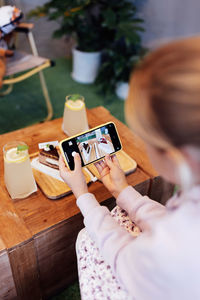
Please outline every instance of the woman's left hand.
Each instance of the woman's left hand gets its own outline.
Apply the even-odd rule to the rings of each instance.
[[[77,198],[83,194],[84,194],[88,192],[88,189],[84,175],[82,171],[81,160],[80,156],[77,152],[74,156],[74,159],[75,167],[73,171],[69,170],[66,166],[63,158],[61,154],[59,160],[59,165],[60,175],[62,178],[68,185],[71,189],[75,196]]]

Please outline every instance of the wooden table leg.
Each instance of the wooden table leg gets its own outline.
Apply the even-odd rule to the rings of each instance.
[[[37,300],[42,299],[40,291],[40,287],[37,263],[35,252],[34,241],[32,240],[26,243],[18,245],[12,249],[9,249],[9,257],[12,268],[12,271],[16,289],[17,293],[17,300]]]

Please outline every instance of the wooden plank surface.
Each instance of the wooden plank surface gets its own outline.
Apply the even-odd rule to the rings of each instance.
[[[38,191],[27,198],[13,203],[18,214],[24,221],[31,234],[33,235],[50,227],[80,212],[75,204],[75,199],[73,195],[68,195],[68,196],[56,201],[52,201],[46,198],[38,188]],[[135,173],[128,176],[128,182],[133,186],[149,180],[150,174],[153,178],[155,172],[152,169],[144,151],[144,147],[139,140],[139,147],[137,144],[137,139],[131,136],[133,135],[128,128],[115,118],[103,107],[97,107],[97,108],[89,110],[87,114],[90,128],[109,121],[113,121],[116,123],[122,142],[125,151],[138,162],[138,167]],[[62,118],[41,124],[37,124],[30,127],[6,134],[0,136],[0,149],[6,143],[13,140],[21,140],[29,145],[29,153],[33,153],[38,151],[38,143],[54,140],[61,140],[67,136],[61,131]],[[89,186],[89,191],[95,194],[99,202],[105,201],[106,199],[110,198],[110,194],[99,181]],[[3,172],[0,172],[0,181],[3,185]],[[1,155],[0,159],[0,163],[3,163],[3,159]]]
[[[0,253],[5,250],[6,250],[6,247],[1,237],[0,238]]]

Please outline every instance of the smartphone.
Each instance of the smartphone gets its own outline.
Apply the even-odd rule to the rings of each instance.
[[[122,147],[118,133],[115,124],[112,122],[108,122],[110,123],[103,124],[80,134],[66,139],[61,141],[59,145],[61,152],[63,155],[66,165],[72,170],[74,170],[74,159],[73,157],[76,152],[80,154],[81,159],[82,163],[82,167],[86,166],[99,160],[105,157],[106,154],[113,154],[118,151],[122,149]]]

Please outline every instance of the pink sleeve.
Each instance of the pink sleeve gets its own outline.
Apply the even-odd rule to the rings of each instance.
[[[88,193],[81,196],[77,199],[77,203],[84,217],[84,223],[90,236],[97,244],[103,257],[111,267],[118,279],[129,292],[139,299],[143,296],[141,293],[146,293],[146,299],[154,299],[149,296],[148,285],[150,280],[151,284],[155,281],[155,285],[156,289],[160,278],[160,274],[155,265],[155,256],[158,248],[157,244],[157,240],[149,229],[146,233],[142,233],[139,237],[135,238],[132,236],[124,229],[111,217],[110,212],[106,207],[100,206],[93,194]],[[144,200],[142,196],[138,197],[139,198],[134,200],[140,202],[140,205],[135,206],[135,217],[138,210],[141,219],[141,209],[143,205],[145,206],[148,198]],[[148,209],[144,209],[144,219],[142,223],[144,227],[145,221],[146,219],[149,223],[150,218],[147,219]],[[149,210],[152,219],[159,214],[152,214],[153,204]],[[127,188],[133,196],[133,191]],[[162,298],[153,298],[157,300]],[[128,205],[127,209],[131,209]]]
[[[127,232],[111,217],[110,212],[107,207],[99,205],[94,195],[90,193],[88,193],[81,196],[77,199],[77,204],[81,211],[84,217],[84,223],[92,239],[96,241],[99,247],[105,255],[103,256],[109,258],[109,264],[114,265],[118,251],[133,240],[132,236],[130,234],[126,234]],[[112,245],[112,247],[109,246]]]
[[[131,220],[143,231],[147,229],[151,224],[150,225],[152,219],[162,216],[166,213],[166,207],[157,202],[152,200],[147,196],[143,196],[132,187],[130,186],[129,186],[123,190],[120,194],[117,199],[117,205],[123,209],[127,212]]]

